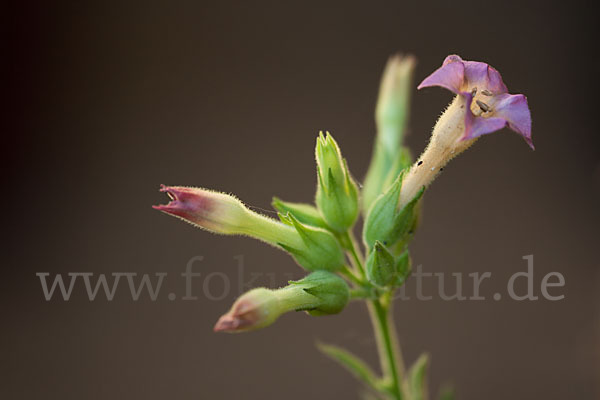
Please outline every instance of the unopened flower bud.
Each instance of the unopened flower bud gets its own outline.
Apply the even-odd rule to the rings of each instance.
[[[363,239],[368,248],[372,248],[377,240],[387,247],[392,247],[400,241],[404,241],[407,236],[411,234],[418,216],[418,203],[423,193],[423,188],[405,205],[400,205],[400,199],[404,174],[402,172],[391,187],[382,195],[380,195],[371,207],[368,213],[363,230]]]
[[[354,223],[358,215],[358,189],[348,170],[346,162],[343,158],[339,148],[332,136],[327,132],[325,137],[321,131],[317,139],[316,152],[318,183],[316,202],[317,206],[329,227],[338,232],[346,232]]]
[[[377,286],[384,287],[390,285],[393,281],[395,277],[395,261],[393,255],[389,253],[389,252],[381,242],[376,241],[371,251],[367,260],[366,267],[367,277],[370,282]]]
[[[411,92],[413,89],[412,83],[413,79],[413,74],[416,63],[415,57],[411,55],[405,55],[397,54],[389,58],[387,63],[381,80],[375,115],[375,119],[381,139],[386,147],[395,148],[399,146],[404,132],[409,113]]]
[[[343,310],[347,304],[350,298],[350,292],[347,283],[339,276],[326,271],[316,271],[298,281],[290,282],[292,286],[296,286],[296,288],[300,288],[305,292],[319,300],[313,304],[302,309],[314,316],[337,314]]]
[[[362,194],[362,204],[365,215],[374,200],[389,187],[402,168],[398,169],[398,150],[405,134],[409,111],[413,73],[416,62],[413,56],[394,55],[390,58],[385,68],[381,81],[375,116],[377,131],[371,162],[364,183]]]
[[[230,195],[199,188],[179,187],[170,187],[162,186],[161,191],[166,192],[172,200],[166,205],[152,206],[156,209],[180,218],[194,225],[215,233],[246,235],[260,240],[289,251],[299,264],[309,270],[323,269],[336,270],[342,267],[344,263],[343,251],[334,236],[329,232],[323,229],[306,226],[292,218],[283,218],[284,223],[263,216],[248,209],[241,201]]]
[[[398,177],[401,172],[411,166],[413,162],[413,157],[411,152],[408,147],[401,147],[399,151],[397,151],[396,155],[390,167],[386,177],[383,184],[383,189],[380,194],[385,192],[394,182]]]
[[[256,288],[247,292],[235,301],[229,312],[225,314],[219,319],[214,328],[215,332],[221,331],[228,332],[239,332],[263,328],[272,324],[282,313],[281,306],[278,298],[272,290],[265,288]]]
[[[238,234],[247,222],[249,212],[245,206],[236,198],[227,194],[204,189],[188,187],[168,187],[162,184],[160,191],[166,193],[172,201],[165,205],[152,206],[155,209],[177,217],[187,222],[214,233],[227,234]]]
[[[335,274],[325,271],[317,271],[300,280],[291,282],[288,286],[275,290],[260,288],[254,289],[242,295],[234,304],[228,313],[222,316],[214,327],[214,331],[239,332],[263,328],[270,325],[282,314],[291,311],[305,311],[314,316],[339,313],[347,304],[350,296],[348,287],[344,280]]]

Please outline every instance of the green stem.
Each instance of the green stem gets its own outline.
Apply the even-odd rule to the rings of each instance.
[[[367,299],[372,298],[373,294],[370,290],[364,287],[359,287],[361,288],[356,288],[350,289],[350,295],[351,299],[359,299],[363,300]]]
[[[394,324],[391,315],[391,298],[392,292],[387,292],[378,299],[367,300],[367,304],[376,339],[378,353],[379,357],[384,381],[388,382],[388,390],[395,400],[402,400],[402,390],[401,377],[404,373],[404,368],[398,340]],[[363,277],[365,276],[364,261],[352,232],[350,232],[344,235],[343,241],[350,246],[346,247],[352,256],[353,260]]]
[[[353,232],[349,231],[342,235],[341,241],[344,247],[347,249],[351,256],[352,263],[358,271],[362,278],[366,278],[366,274],[364,268],[364,259],[359,249]]]
[[[397,337],[391,316],[389,305],[385,306],[381,300],[372,300],[367,304],[375,333],[379,357],[384,378],[389,384],[389,389],[394,399],[402,400],[401,378],[404,369],[401,356]]]
[[[350,281],[356,285],[357,287],[361,287],[365,286],[365,282],[363,280],[356,276],[354,272],[348,266],[344,266],[339,272]]]

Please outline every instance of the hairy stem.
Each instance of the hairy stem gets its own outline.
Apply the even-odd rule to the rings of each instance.
[[[398,340],[396,332],[391,315],[391,298],[392,292],[388,292],[377,299],[367,300],[367,305],[376,340],[377,348],[384,381],[388,384],[389,393],[397,400],[403,400],[402,392],[401,377],[404,372],[404,368]],[[353,258],[358,270],[364,275],[364,258],[359,250],[351,233],[347,233],[346,237],[350,245],[348,249]]]
[[[381,300],[372,300],[367,303],[375,334],[380,362],[384,380],[389,382],[389,390],[395,400],[402,400],[401,380],[400,378],[403,369],[399,354],[399,347],[393,323],[390,317],[390,307],[382,304]]]

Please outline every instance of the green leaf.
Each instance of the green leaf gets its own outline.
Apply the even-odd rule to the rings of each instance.
[[[452,386],[448,385],[444,385],[440,391],[438,398],[440,400],[454,400],[455,398],[454,390]]]
[[[367,391],[365,390],[359,394],[359,398],[362,400],[386,400],[386,398],[381,395],[376,394],[371,391]]]
[[[332,359],[338,362],[359,380],[378,392],[382,391],[382,385],[370,367],[363,361],[353,354],[346,350],[337,346],[320,343],[317,343],[317,348],[323,353]]]
[[[427,393],[426,376],[426,371],[428,363],[428,355],[423,353],[417,360],[410,369],[408,374],[409,384],[409,388],[411,395],[411,400],[426,400],[428,397]]]

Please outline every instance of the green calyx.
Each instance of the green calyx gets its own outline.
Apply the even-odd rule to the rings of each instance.
[[[378,287],[386,287],[390,288],[402,286],[410,274],[411,270],[411,262],[408,249],[396,258],[381,242],[376,241],[370,253],[366,263],[367,278],[369,282]]]
[[[390,249],[399,242],[404,242],[412,233],[418,219],[418,203],[424,192],[424,187],[419,191],[416,196],[403,207],[399,208],[399,202],[404,172],[402,172],[395,181],[384,194],[380,195],[371,207],[366,219],[363,231],[363,239],[368,248],[371,249],[377,240]]]
[[[298,281],[290,281],[290,287],[301,288],[303,292],[313,297],[315,302],[302,306],[302,308],[297,308],[297,311],[305,311],[311,315],[316,316],[335,314],[341,312],[347,304],[350,298],[350,291],[346,282],[340,277],[328,271],[320,270],[310,274]]]
[[[353,226],[358,216],[359,209],[358,188],[350,174],[346,162],[342,157],[339,147],[331,135],[327,132],[325,136],[320,131],[315,151],[317,163],[318,186],[316,197],[316,204],[319,211],[330,228],[339,233],[344,232]]]
[[[278,213],[281,222],[294,228],[299,235],[301,240],[295,247],[282,243],[278,243],[281,247],[292,255],[299,265],[310,271],[322,270],[337,271],[341,269],[345,263],[344,253],[338,241],[331,232],[324,229],[304,224],[297,219],[294,214],[288,212],[287,214]]]
[[[394,286],[398,287],[404,284],[410,275],[412,271],[412,261],[408,250],[405,250],[401,255],[397,257],[394,267],[395,274],[394,281]]]
[[[367,278],[373,284],[382,287],[388,286],[392,281],[394,277],[394,269],[395,261],[393,255],[389,253],[385,247],[377,240],[367,260],[366,266]]]

